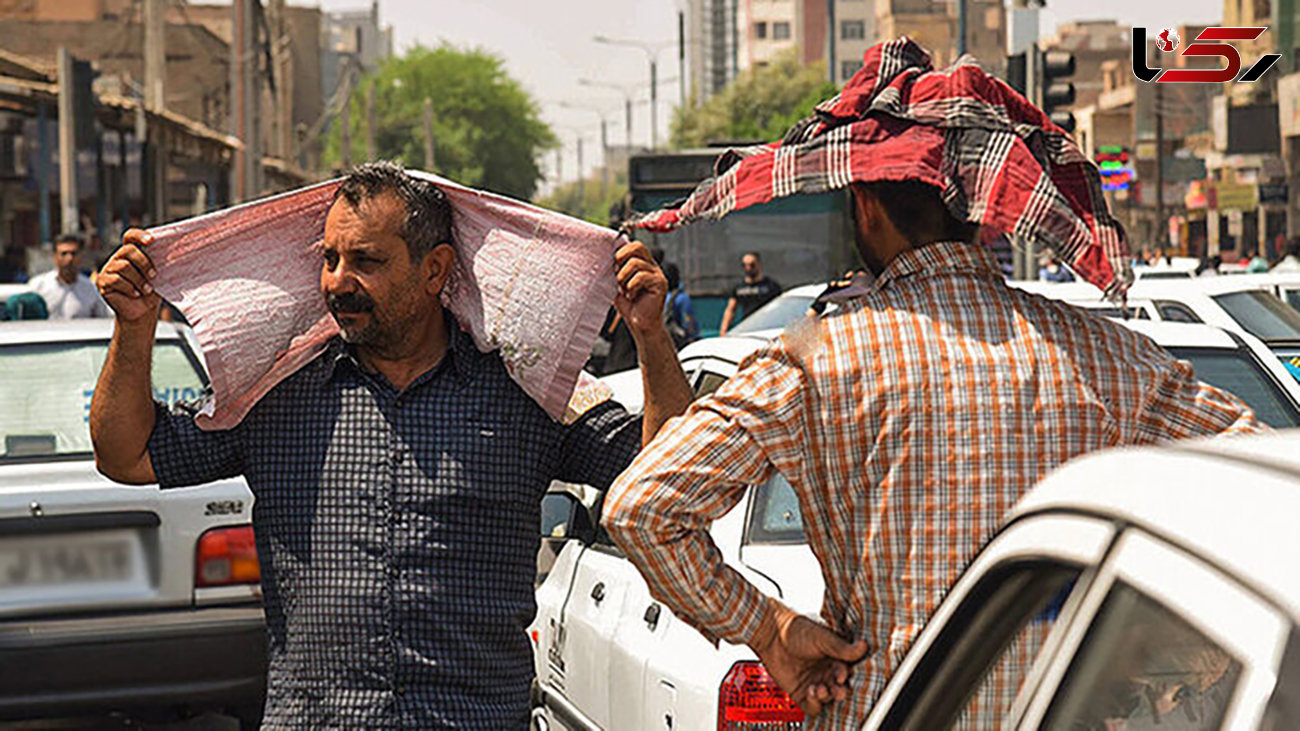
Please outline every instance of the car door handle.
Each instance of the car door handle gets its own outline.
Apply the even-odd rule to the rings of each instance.
[[[652,631],[657,627],[661,612],[661,605],[654,603],[647,607],[643,616],[643,619]]]
[[[602,582],[598,582],[593,587],[590,596],[598,605],[605,597],[605,584]]]

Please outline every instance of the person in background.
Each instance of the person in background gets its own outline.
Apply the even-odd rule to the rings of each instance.
[[[1195,273],[1196,277],[1201,277],[1218,276],[1220,273],[1219,268],[1222,263],[1222,257],[1216,253],[1215,255],[1203,258]]]
[[[745,274],[744,279],[733,289],[721,322],[719,335],[725,336],[732,325],[737,323],[782,293],[782,288],[776,281],[764,275],[760,255],[756,252],[750,252],[742,255],[742,264]]]
[[[1266,273],[1269,269],[1268,261],[1259,253],[1258,249],[1254,249],[1250,256],[1246,270],[1247,273]]]
[[[1061,283],[1074,281],[1074,276],[1067,268],[1063,266],[1055,256],[1046,256],[1039,272],[1039,280],[1048,282]]]
[[[1273,272],[1300,272],[1300,237],[1292,237],[1287,241],[1285,250],[1286,254],[1272,269]]]
[[[694,313],[692,298],[681,285],[679,268],[674,262],[665,262],[662,267],[668,286],[668,293],[665,304],[665,322],[669,333],[672,337],[676,346],[679,349],[699,338],[699,325]]]
[[[21,248],[5,250],[0,257],[0,283],[26,283],[28,279],[26,268],[25,250]]]
[[[46,301],[50,319],[66,319],[96,317],[110,317],[112,313],[89,277],[79,270],[83,242],[77,235],[63,233],[54,244],[54,270],[31,278],[29,287]]]

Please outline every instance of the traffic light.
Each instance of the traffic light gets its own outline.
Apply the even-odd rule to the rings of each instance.
[[[1075,55],[1065,51],[1045,51],[1042,56],[1042,64],[1040,106],[1053,122],[1069,133],[1073,133],[1076,125],[1073,114],[1067,110],[1058,108],[1072,105],[1076,97],[1075,87],[1071,82],[1062,80],[1075,74]]]

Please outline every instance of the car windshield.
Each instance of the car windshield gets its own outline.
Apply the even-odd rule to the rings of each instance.
[[[20,344],[0,346],[0,403],[5,404],[0,413],[0,460],[7,461],[79,455],[89,456],[92,451],[88,422],[91,398],[108,350],[108,340]],[[206,379],[180,342],[162,340],[153,348],[153,396],[167,405],[198,400],[204,393]]]
[[[1235,394],[1254,410],[1259,420],[1274,428],[1300,427],[1300,414],[1276,382],[1246,350],[1233,351],[1217,349],[1186,349],[1170,348],[1171,353],[1177,358],[1190,361],[1194,368],[1197,378],[1204,382]]]
[[[1214,300],[1244,329],[1251,334],[1264,340],[1300,340],[1300,313],[1272,294],[1261,290],[1251,290],[1214,296]]]
[[[813,303],[814,298],[807,296],[784,295],[778,297],[756,311],[737,325],[729,330],[729,334],[740,334],[771,330],[781,330],[803,317]]]

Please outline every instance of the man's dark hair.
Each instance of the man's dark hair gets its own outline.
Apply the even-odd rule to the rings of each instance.
[[[979,229],[979,225],[962,221],[953,216],[944,202],[937,187],[918,181],[907,180],[903,181],[879,181],[867,183],[853,183],[873,195],[880,202],[891,222],[906,239],[915,246],[941,241],[975,242]]]
[[[749,251],[742,254],[742,259],[746,256],[750,256],[754,257],[757,261],[761,262],[762,260],[760,254],[756,251]]]
[[[680,284],[680,272],[678,266],[672,262],[666,262],[661,266],[667,282],[669,294],[676,291]]]
[[[65,233],[59,235],[55,240],[54,244],[55,248],[62,244],[75,244],[79,252],[84,247],[84,243],[82,239],[79,235],[71,233]]]
[[[1287,241],[1286,250],[1287,255],[1300,257],[1300,236],[1293,236]]]
[[[407,243],[412,263],[418,263],[439,244],[452,242],[452,209],[444,192],[434,184],[407,174],[402,165],[389,161],[376,161],[362,164],[349,172],[336,193],[335,199],[342,197],[355,209],[364,201],[388,193],[396,195],[404,205],[406,216],[397,234]]]

